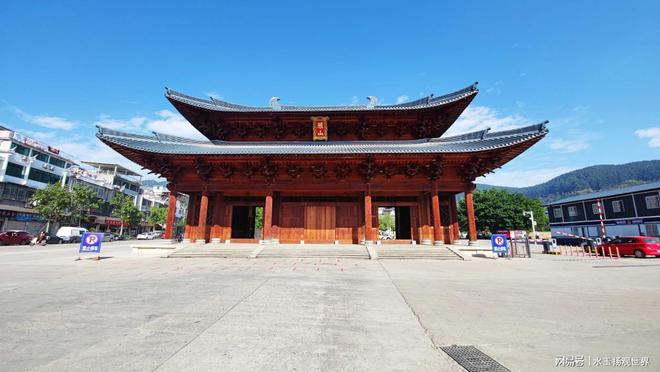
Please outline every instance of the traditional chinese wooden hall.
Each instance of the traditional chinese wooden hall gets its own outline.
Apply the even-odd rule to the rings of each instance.
[[[151,135],[132,134],[99,127],[98,138],[124,156],[168,180],[171,191],[165,238],[173,238],[174,209],[178,192],[190,195],[184,239],[197,242],[332,243],[371,244],[379,239],[379,209],[393,212],[395,219],[395,242],[434,244],[450,243],[459,238],[456,194],[465,193],[469,240],[477,239],[472,195],[475,179],[500,167],[547,135],[546,122],[513,130],[492,132],[487,129],[458,135],[443,136],[478,93],[476,84],[443,96],[429,96],[402,104],[379,105],[375,97],[367,97],[367,104],[343,106],[290,106],[281,104],[276,96],[264,107],[239,105],[213,98],[199,99],[166,88],[166,98],[208,140],[194,140],[155,132]],[[263,212],[261,234],[254,233],[257,207]]]

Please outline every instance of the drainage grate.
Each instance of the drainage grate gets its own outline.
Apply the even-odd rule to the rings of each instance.
[[[442,350],[469,372],[510,372],[510,370],[506,368],[490,357],[473,346],[461,346],[453,345],[451,346],[444,346],[439,348]]]

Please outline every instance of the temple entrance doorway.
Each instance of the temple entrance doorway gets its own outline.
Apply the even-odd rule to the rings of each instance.
[[[261,239],[261,232],[263,221],[263,207],[255,206],[232,206],[231,225],[231,239]]]
[[[383,206],[378,208],[379,234],[379,240],[412,240],[411,217],[411,208],[408,206]]]

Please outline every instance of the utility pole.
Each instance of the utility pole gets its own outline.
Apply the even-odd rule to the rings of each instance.
[[[536,224],[536,220],[535,222],[533,211],[529,210],[531,211],[525,211],[523,212],[524,216],[525,216],[529,217],[530,221],[531,221],[533,233],[534,244],[536,247],[536,228],[535,230]]]

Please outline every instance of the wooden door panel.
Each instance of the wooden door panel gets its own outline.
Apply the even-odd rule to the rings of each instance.
[[[305,214],[304,237],[306,242],[324,242],[329,243],[335,241],[335,206],[305,206]]]
[[[336,240],[345,244],[358,243],[359,214],[357,205],[338,205],[336,208]]]
[[[280,242],[285,243],[297,243],[304,239],[304,208],[298,205],[283,203],[280,208],[280,223],[279,230]]]

